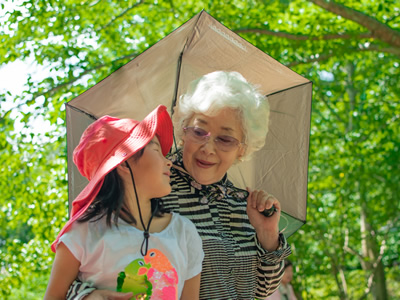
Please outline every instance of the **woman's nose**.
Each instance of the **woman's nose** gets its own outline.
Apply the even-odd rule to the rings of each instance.
[[[214,153],[216,152],[216,148],[215,139],[211,138],[210,138],[201,146],[202,151],[206,152],[207,153]]]

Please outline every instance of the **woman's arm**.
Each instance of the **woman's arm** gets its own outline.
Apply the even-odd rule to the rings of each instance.
[[[67,295],[66,300],[124,300],[128,300],[132,298],[133,294],[132,292],[126,293],[119,292],[107,290],[97,290],[90,284],[79,281],[79,279],[75,279],[72,283],[68,294]]]
[[[248,187],[249,196],[247,206],[247,212],[251,225],[255,228],[256,234],[255,239],[258,255],[257,275],[255,279],[257,283],[256,298],[264,298],[272,294],[279,286],[284,270],[284,259],[291,254],[291,249],[282,233],[279,233],[279,222],[281,209],[279,201],[273,196],[262,190],[250,190]],[[270,217],[265,217],[261,212],[272,207],[273,205],[278,210]]]
[[[199,298],[200,284],[200,272],[199,274],[190,279],[189,279],[185,281],[180,300],[198,300]]]
[[[49,282],[44,298],[44,300],[48,300],[65,299],[70,286],[77,276],[79,271],[80,263],[73,255],[65,245],[61,242],[58,246],[53,264]]]

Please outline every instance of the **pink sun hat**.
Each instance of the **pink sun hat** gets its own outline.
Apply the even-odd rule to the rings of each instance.
[[[105,176],[111,171],[147,145],[156,135],[158,137],[162,150],[163,155],[166,156],[171,148],[173,141],[173,127],[171,119],[164,105],[160,105],[140,122],[132,119],[120,119],[106,115],[100,118],[93,123],[89,125],[82,135],[78,146],[74,149],[73,156],[73,160],[80,173],[90,181],[87,185],[73,201],[70,220],[64,226],[51,246],[52,251],[55,252],[59,239],[64,233],[68,231],[73,222],[82,216],[96,197],[100,190],[104,181]]]

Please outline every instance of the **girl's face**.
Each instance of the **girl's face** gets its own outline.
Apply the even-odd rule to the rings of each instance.
[[[171,192],[170,179],[170,169],[172,165],[171,161],[170,161],[163,156],[161,146],[157,137],[154,137],[145,147],[142,155],[139,159],[129,158],[129,163],[132,167],[132,171],[134,176],[135,184],[140,194],[139,198],[144,197],[148,199],[162,197],[170,193]]]
[[[227,108],[220,111],[217,115],[210,117],[200,114],[194,114],[187,126],[191,129],[186,130],[182,139],[184,143],[183,152],[183,161],[185,168],[194,179],[201,184],[205,185],[214,183],[220,181],[232,165],[244,152],[244,147],[241,143],[243,138],[243,134],[235,110]],[[209,137],[202,141],[196,141],[196,135],[209,133]],[[237,139],[238,144],[231,147],[224,147],[225,141],[236,141]]]

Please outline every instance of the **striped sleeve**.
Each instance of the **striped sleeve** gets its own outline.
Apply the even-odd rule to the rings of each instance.
[[[67,293],[66,300],[81,300],[86,296],[93,292],[96,289],[89,283],[79,281],[81,280],[76,279],[72,284],[69,289]]]
[[[279,238],[279,245],[278,249],[272,252],[269,252],[264,249],[263,248],[255,236],[257,249],[259,260],[259,264],[257,270],[257,277],[256,298],[260,298],[262,299],[274,293],[278,288],[282,277],[284,272],[284,259],[288,257],[291,253],[291,249],[286,239],[282,233],[280,233]]]

